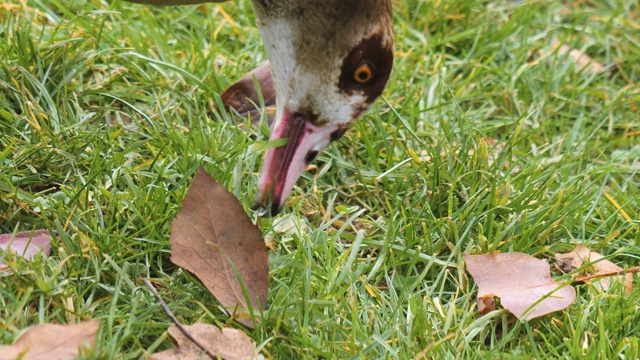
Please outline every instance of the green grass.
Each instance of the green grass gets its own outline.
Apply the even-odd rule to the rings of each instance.
[[[328,148],[298,183],[282,215],[272,220],[252,215],[275,249],[270,252],[270,291],[263,323],[256,330],[245,330],[267,358],[469,358],[640,358],[640,285],[628,297],[620,287],[604,293],[590,285],[576,285],[578,296],[572,307],[526,323],[517,323],[498,335],[509,318],[503,310],[481,318],[476,314],[476,286],[464,270],[462,252],[521,251],[543,259],[582,243],[626,267],[639,265],[640,249],[640,7],[636,1],[399,1],[394,2],[397,41],[395,68],[382,100],[339,141]],[[28,263],[16,259],[13,273],[0,274],[0,342],[10,344],[26,327],[43,322],[67,323],[90,317],[102,320],[95,358],[139,358],[171,346],[166,330],[171,322],[140,279],[148,276],[183,323],[200,321],[236,327],[198,281],[169,261],[169,227],[195,170],[201,163],[249,209],[253,200],[263,151],[253,150],[267,140],[268,128],[246,132],[220,109],[219,93],[265,58],[249,2],[178,8],[158,8],[107,1],[11,1],[0,6],[0,233],[37,228],[56,230],[51,256]],[[584,70],[553,46],[555,40],[581,51],[609,69],[601,74]],[[281,231],[283,220],[293,223],[293,230]]]

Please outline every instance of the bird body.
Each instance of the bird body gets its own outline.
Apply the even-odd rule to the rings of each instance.
[[[276,100],[276,113],[269,140],[288,139],[287,145],[268,149],[259,181],[256,205],[265,209],[271,216],[279,212],[297,180],[306,168],[329,143],[341,137],[353,121],[365,111],[381,93],[388,80],[393,65],[393,34],[391,0],[253,0],[255,15],[270,63],[271,76]],[[185,4],[177,0],[133,0],[149,4]],[[192,3],[205,1],[187,0]]]

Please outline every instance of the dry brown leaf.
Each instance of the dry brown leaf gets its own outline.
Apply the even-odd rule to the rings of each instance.
[[[48,255],[50,251],[50,246],[51,236],[47,230],[37,230],[33,231],[25,231],[14,234],[6,234],[0,235],[0,249],[4,250],[5,252],[10,251],[28,260],[32,259],[36,254],[42,251],[44,255]],[[6,269],[7,265],[0,263],[0,270]]]
[[[505,253],[494,253],[480,255],[464,255],[467,269],[479,287],[477,298],[479,308],[485,308],[487,297],[499,297],[502,306],[513,314],[519,319],[528,320],[568,307],[575,299],[575,291],[572,287],[557,283],[550,277],[550,267],[546,261],[534,258],[527,254],[515,252]]]
[[[592,59],[592,58],[583,52],[579,50],[570,48],[569,46],[562,44],[557,40],[554,40],[552,44],[552,48],[557,48],[558,54],[563,55],[567,55],[569,59],[575,62],[579,70],[585,69],[596,74],[605,72],[606,68],[601,64]]]
[[[482,297],[478,296],[477,301],[478,311],[480,315],[485,315],[490,312],[496,310],[495,294],[486,294]]]
[[[255,352],[254,346],[251,340],[245,333],[238,329],[226,328],[220,329],[214,325],[198,323],[190,326],[183,326],[189,333],[194,338],[209,351],[223,359],[228,360],[237,360],[250,359],[254,358]],[[195,359],[201,359],[204,352],[181,332],[176,325],[172,325],[168,330],[169,334],[175,339],[179,347],[154,354],[151,358],[152,360]]]
[[[237,320],[244,325],[254,327],[248,314],[243,314],[248,308],[238,277],[242,280],[255,314],[258,315],[258,309],[265,309],[268,286],[268,255],[266,245],[258,227],[254,225],[236,198],[210,176],[204,169],[200,168],[197,173],[171,228],[171,261],[194,274],[220,302],[226,308],[232,313],[238,308]]]
[[[74,359],[80,355],[80,349],[90,349],[93,345],[99,326],[99,320],[88,320],[77,324],[62,325],[54,324],[40,324],[30,329],[25,333],[12,345],[4,345],[0,346],[0,360],[14,360],[18,358],[25,360],[31,360]]]
[[[605,292],[609,289],[611,280],[618,281],[622,281],[627,295],[631,295],[633,288],[633,275],[630,273],[625,274],[624,277],[621,275],[609,277],[605,275],[611,273],[624,272],[623,268],[606,259],[603,260],[604,256],[582,245],[578,245],[572,252],[565,254],[555,254],[555,266],[564,273],[568,273],[580,268],[589,263],[594,275],[601,275],[606,276],[596,281]],[[577,274],[573,276],[576,278]]]

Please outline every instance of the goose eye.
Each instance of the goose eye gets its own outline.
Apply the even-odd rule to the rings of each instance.
[[[373,71],[371,67],[367,64],[363,63],[356,69],[353,75],[354,80],[358,83],[360,84],[364,84],[368,83],[372,80],[373,76]]]

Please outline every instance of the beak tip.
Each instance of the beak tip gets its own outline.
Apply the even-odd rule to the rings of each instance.
[[[266,205],[260,201],[256,201],[250,210],[258,212],[259,216],[266,217],[271,217],[275,216],[281,212],[282,207],[278,201],[271,201],[270,205]]]
[[[278,203],[280,202],[273,202],[271,205],[270,210],[268,216],[272,217],[273,216],[277,216],[275,215],[279,214],[282,209],[282,206]]]

